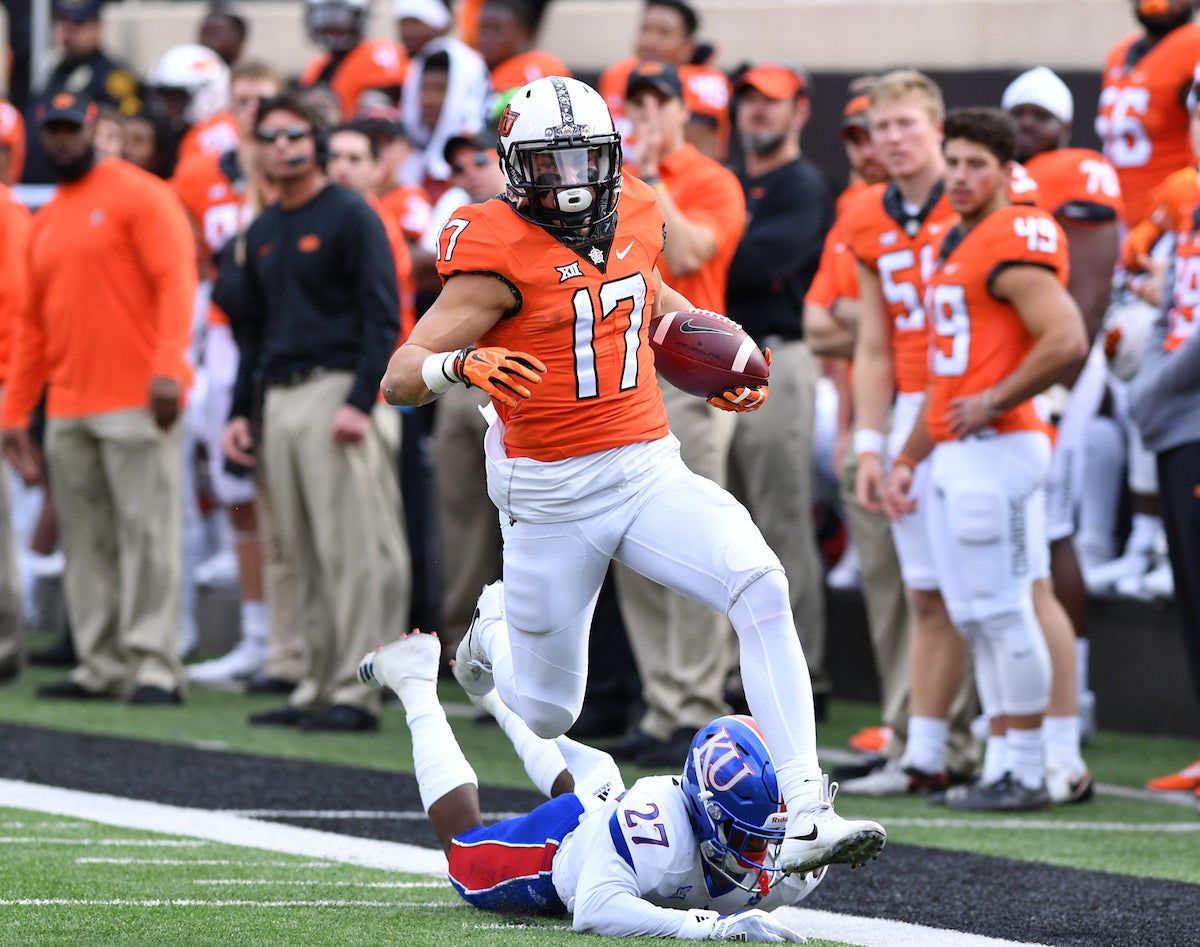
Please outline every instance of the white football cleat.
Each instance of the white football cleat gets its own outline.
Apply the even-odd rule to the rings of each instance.
[[[856,868],[877,857],[886,845],[887,833],[880,824],[870,820],[845,820],[833,810],[833,800],[837,791],[837,783],[831,784],[826,774],[818,798],[805,807],[789,811],[787,829],[779,854],[778,865],[788,874],[806,874],[822,866],[832,864],[849,864]]]
[[[255,640],[242,638],[235,647],[222,657],[191,665],[185,669],[188,680],[199,684],[216,685],[230,685],[248,680],[261,673],[265,665],[267,657],[267,642],[263,640]]]
[[[491,659],[484,646],[482,630],[490,624],[504,621],[503,585],[500,580],[484,587],[479,597],[473,619],[457,649],[453,669],[454,676],[469,695],[484,696],[494,688]]]
[[[415,680],[436,684],[441,656],[441,646],[436,633],[422,633],[417,629],[411,634],[403,635],[399,640],[380,647],[364,656],[358,667],[358,680],[365,685],[390,688],[403,698],[400,690],[406,680]]]
[[[1057,804],[1080,803],[1090,800],[1094,793],[1094,778],[1086,767],[1080,771],[1074,771],[1067,768],[1047,764],[1045,770],[1045,785],[1051,802]]]

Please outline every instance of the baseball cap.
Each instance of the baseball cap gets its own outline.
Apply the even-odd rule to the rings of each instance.
[[[74,23],[82,23],[99,19],[103,0],[54,0],[52,11],[53,19],[64,19]]]
[[[810,94],[810,84],[806,75],[786,65],[780,64],[765,64],[748,69],[736,81],[735,91],[740,92],[747,87],[753,87],[768,98],[777,100],[797,97]]]
[[[860,94],[852,97],[848,100],[843,110],[843,116],[841,125],[840,136],[844,137],[847,131],[854,129],[869,131],[870,126],[868,114],[868,110],[870,103],[870,94]]]
[[[1073,97],[1068,87],[1055,73],[1045,66],[1038,66],[1021,74],[1005,89],[1001,101],[1001,107],[1007,111],[1021,105],[1035,105],[1050,113],[1065,124],[1071,123],[1073,116]]]
[[[496,141],[494,133],[486,130],[475,132],[461,132],[447,140],[443,149],[443,158],[448,164],[452,164],[454,154],[459,148],[466,146],[482,151],[494,151],[496,147]]]
[[[683,98],[683,86],[677,70],[671,64],[658,60],[642,60],[634,66],[628,77],[626,85],[626,98],[632,97],[639,88],[648,87],[667,98]]]
[[[399,110],[387,102],[367,102],[367,93],[364,93],[363,102],[353,116],[353,121],[369,128],[372,133],[377,133],[387,140],[407,136]]]
[[[68,92],[61,92],[54,95],[49,102],[38,108],[38,121],[40,127],[54,121],[67,122],[82,126],[89,124],[96,118],[96,105],[88,99]]]

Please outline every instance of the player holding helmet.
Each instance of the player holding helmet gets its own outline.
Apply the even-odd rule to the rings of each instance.
[[[501,697],[542,738],[564,734],[581,712],[587,673],[587,641],[596,600],[609,563],[615,559],[666,587],[727,613],[739,637],[746,694],[775,759],[776,775],[790,818],[779,865],[803,874],[830,862],[861,863],[878,855],[887,837],[881,825],[870,821],[847,822],[836,815],[817,758],[811,685],[792,619],[785,572],[744,509],[730,494],[687,469],[668,427],[646,329],[654,315],[692,308],[688,300],[662,282],[657,265],[664,246],[665,222],[652,188],[633,177],[622,179],[620,138],[600,94],[573,78],[545,77],[522,87],[510,101],[499,123],[499,152],[509,187],[505,196],[458,210],[441,231],[438,270],[446,284],[409,339],[393,356],[381,387],[392,404],[418,404],[458,384],[476,385],[490,395],[497,414],[485,437],[490,495],[502,514],[505,586],[482,595],[480,614],[460,648],[460,661],[491,672]],[[765,387],[715,393],[709,402],[726,409],[753,410],[768,396]],[[511,661],[499,669],[490,664],[489,630],[511,640]],[[493,619],[484,629],[484,605]]]
[[[765,912],[803,900],[825,876],[824,867],[803,878],[783,873],[778,862],[786,821],[772,760],[754,719],[743,716],[718,717],[695,734],[680,776],[644,777],[627,790],[609,754],[563,737],[552,740],[537,738],[494,692],[472,701],[494,715],[520,755],[532,780],[551,799],[528,814],[488,826],[482,824],[476,778],[449,726],[436,689],[440,648],[436,636],[415,633],[367,655],[360,666],[360,680],[394,689],[406,710],[421,801],[449,860],[449,880],[468,903],[487,910],[526,914],[572,914],[574,930],[610,936],[647,936],[764,942],[803,942],[803,938]],[[498,664],[506,660],[501,641],[493,657]]]

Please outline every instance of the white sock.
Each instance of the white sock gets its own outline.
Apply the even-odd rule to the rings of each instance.
[[[242,635],[244,639],[261,643],[265,647],[268,639],[269,629],[266,603],[261,600],[242,600],[240,608]]]
[[[1075,640],[1077,685],[1077,693],[1082,696],[1088,689],[1088,674],[1090,651],[1090,639],[1077,637]]]
[[[1045,749],[1045,761],[1047,765],[1076,771],[1084,769],[1085,765],[1080,752],[1080,724],[1078,715],[1059,717],[1045,716],[1043,723],[1043,729]]]
[[[1015,779],[1028,788],[1036,788],[1044,783],[1043,737],[1042,727],[1030,729],[1016,729],[1010,727],[1006,735],[1007,749],[1010,765],[1009,769]]]
[[[924,716],[912,715],[909,720],[907,744],[903,763],[927,773],[941,773],[946,769],[945,758],[949,727],[948,720]]]
[[[412,737],[414,768],[423,807],[427,813],[434,803],[453,790],[463,785],[478,785],[477,777],[460,748],[437,697],[435,683],[406,678],[403,685],[416,684],[424,687],[403,687],[404,693],[400,695],[405,702],[406,718]]]
[[[996,782],[1010,770],[1007,737],[990,734],[986,742],[982,769],[980,776],[981,782],[986,785]]]
[[[471,701],[494,717],[509,739],[525,767],[527,774],[541,792],[549,798],[554,781],[568,766],[563,754],[554,741],[542,739],[532,732],[515,712],[505,705],[496,691],[492,690],[482,697],[470,696]]]
[[[1158,538],[1163,530],[1161,516],[1139,513],[1132,514],[1131,530],[1126,546],[1127,551],[1151,552],[1155,549]]]

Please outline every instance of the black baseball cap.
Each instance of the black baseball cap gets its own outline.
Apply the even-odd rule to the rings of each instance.
[[[52,8],[52,18],[68,20],[73,23],[83,23],[100,19],[100,11],[104,0],[54,0]]]
[[[669,99],[674,98],[683,99],[683,86],[677,70],[674,66],[663,61],[650,59],[641,61],[635,65],[629,75],[626,85],[626,98],[631,98],[639,89],[647,87]]]
[[[495,133],[487,130],[482,130],[477,132],[462,132],[448,139],[443,147],[443,158],[449,164],[453,163],[453,156],[459,148],[465,146],[482,151],[496,151],[496,142]]]
[[[49,102],[39,107],[37,113],[39,127],[52,122],[65,122],[81,126],[89,124],[96,118],[96,105],[85,97],[68,92],[61,92],[54,95]]]

